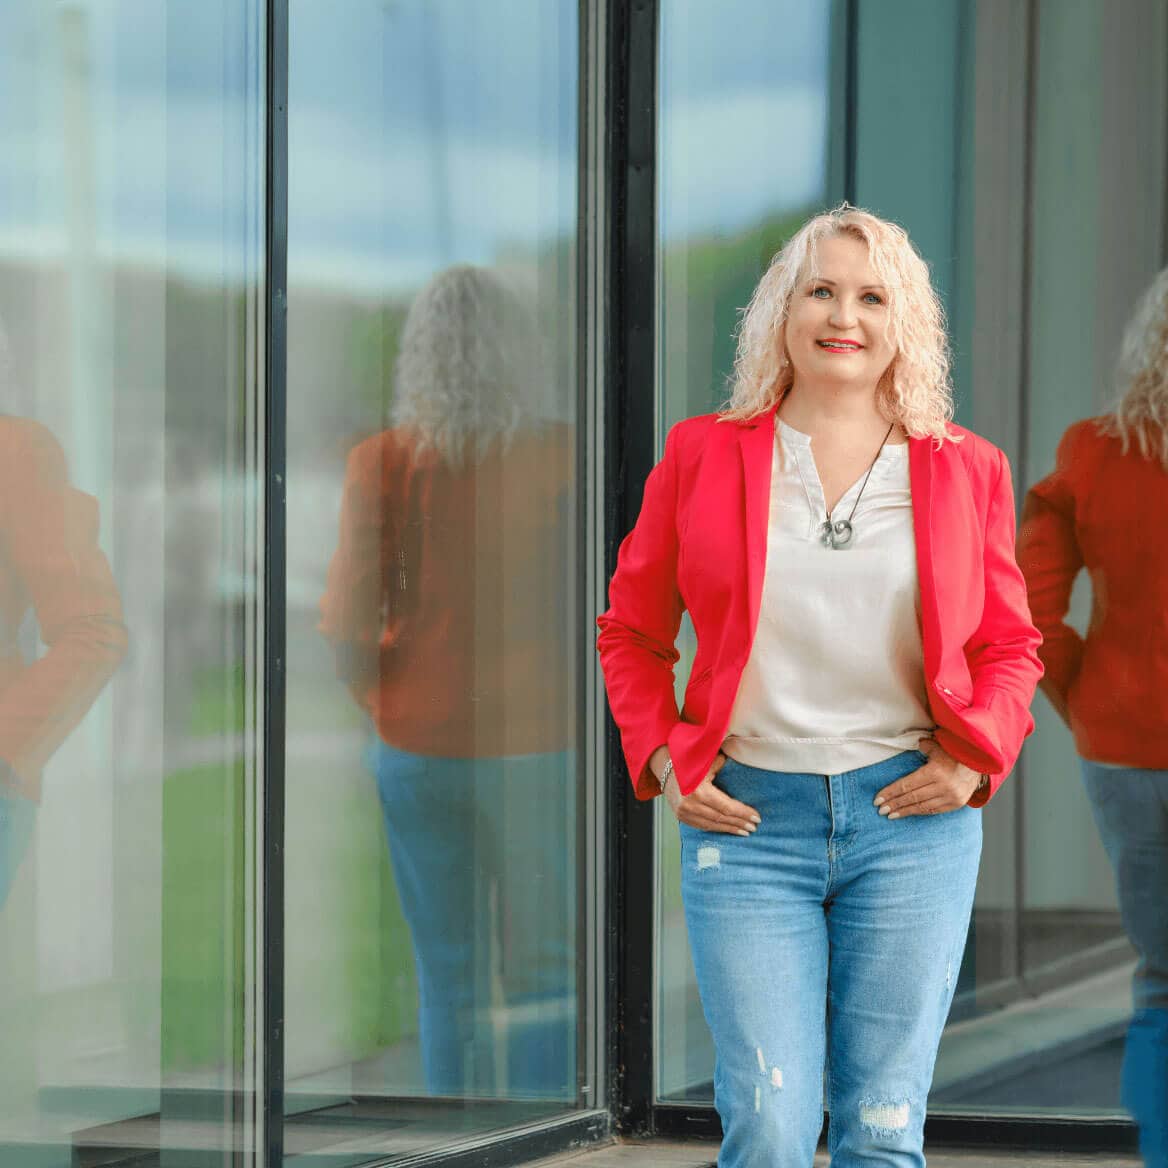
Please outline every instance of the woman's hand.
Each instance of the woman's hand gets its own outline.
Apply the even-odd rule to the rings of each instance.
[[[918,749],[929,757],[927,763],[917,770],[890,784],[877,793],[874,803],[881,815],[893,819],[915,815],[929,815],[951,811],[966,805],[979,786],[981,774],[956,761],[933,739],[925,738],[919,742]]]
[[[665,788],[665,797],[678,820],[701,830],[748,836],[754,832],[761,821],[759,814],[751,807],[731,797],[714,784],[714,776],[720,771],[727,758],[720,751],[701,785],[686,797],[681,794],[675,775],[671,773]]]

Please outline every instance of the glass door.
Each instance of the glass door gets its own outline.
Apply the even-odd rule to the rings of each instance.
[[[264,7],[258,3],[182,5],[14,0],[0,10],[0,741],[0,1164],[236,1164],[255,1149],[258,714],[261,704],[257,593],[259,517],[258,407],[261,401]]]
[[[528,0],[481,4],[364,0],[338,9],[298,0],[290,6],[288,466],[287,1009],[286,1153],[338,1165],[404,1155],[567,1114],[582,1104],[581,934],[583,790],[577,735],[582,607],[577,591],[579,502],[577,329],[579,5]]]

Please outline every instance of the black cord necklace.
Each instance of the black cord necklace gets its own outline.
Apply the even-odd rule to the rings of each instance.
[[[825,510],[825,522],[820,525],[820,540],[822,544],[835,550],[843,550],[849,546],[853,537],[852,519],[879,456],[892,431],[894,423],[890,423],[889,427],[869,467],[848,518],[833,523],[830,512]]]

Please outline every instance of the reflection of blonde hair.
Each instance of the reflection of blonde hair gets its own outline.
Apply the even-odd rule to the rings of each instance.
[[[459,464],[470,454],[479,459],[497,442],[505,448],[518,431],[535,425],[543,388],[540,383],[539,336],[533,314],[498,274],[484,268],[461,264],[438,273],[414,298],[404,324],[395,371],[394,424],[409,430],[420,448],[434,448],[448,463]]]
[[[1156,459],[1168,470],[1168,267],[1156,278],[1140,299],[1123,336],[1117,372],[1119,400],[1114,410],[1103,422],[1104,431],[1120,438],[1125,453],[1134,443],[1145,458]]]
[[[900,422],[911,436],[948,437],[946,424],[954,415],[949,374],[949,354],[943,307],[930,282],[928,268],[901,227],[845,203],[830,212],[819,214],[804,224],[776,255],[758,285],[741,321],[731,396],[722,415],[744,421],[763,412],[782,399],[793,383],[794,371],[786,350],[786,325],[791,299],[799,285],[817,274],[816,244],[830,236],[850,236],[866,244],[872,267],[887,290],[888,317],[887,334],[896,354],[877,388],[878,403],[887,419]]]

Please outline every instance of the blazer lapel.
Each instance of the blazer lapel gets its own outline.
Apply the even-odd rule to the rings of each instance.
[[[759,616],[766,561],[775,436],[775,408],[741,429],[740,442],[744,481],[748,600],[749,604],[749,643],[752,643]]]
[[[909,438],[909,463],[913,518],[921,609],[921,626],[926,684],[930,686],[938,671],[941,655],[941,627],[938,605],[934,550],[937,510],[933,504],[935,458],[939,456],[933,438]]]

